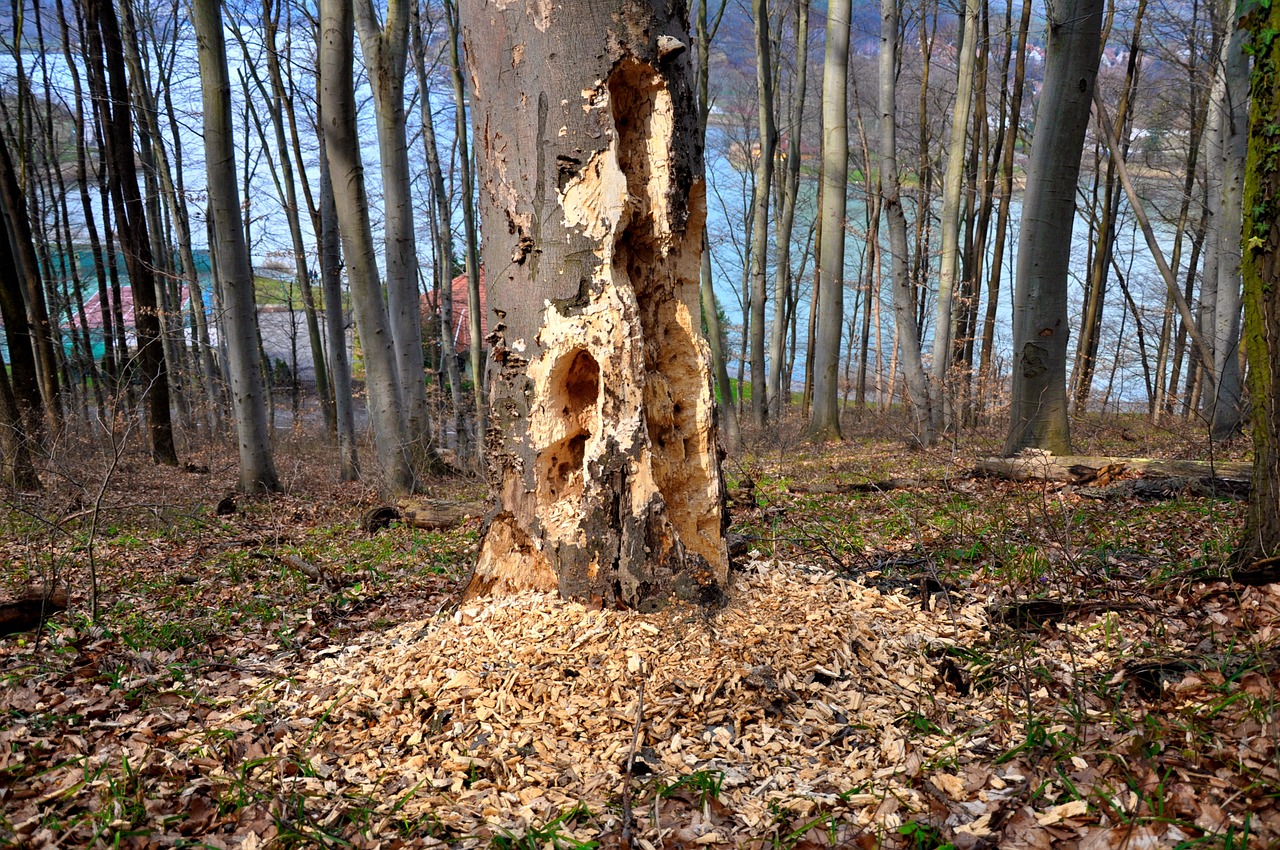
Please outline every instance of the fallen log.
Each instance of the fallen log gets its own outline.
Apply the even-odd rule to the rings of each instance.
[[[405,499],[396,503],[401,515],[400,520],[415,528],[427,530],[444,530],[457,525],[468,519],[483,516],[486,510],[485,503],[419,499]]]
[[[894,490],[915,489],[936,485],[941,483],[933,479],[891,478],[883,480],[849,483],[821,483],[809,485],[799,484],[788,487],[788,491],[793,494],[851,494],[885,492]]]
[[[1058,456],[1038,452],[1026,452],[1012,457],[991,457],[978,460],[974,474],[999,477],[1019,481],[1033,480],[1058,481],[1081,485],[1098,484],[1100,478],[1111,480],[1126,472],[1149,478],[1186,478],[1207,479],[1237,485],[1251,481],[1253,465],[1241,462],[1188,460],[1133,457]]]
[[[10,601],[0,602],[0,637],[35,629],[56,613],[66,610],[68,603],[68,595],[65,588],[57,587],[47,594],[36,592]]]

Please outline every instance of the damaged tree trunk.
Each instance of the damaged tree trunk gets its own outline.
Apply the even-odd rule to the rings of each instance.
[[[722,488],[707,345],[700,333],[699,270],[706,207],[702,155],[691,83],[685,3],[653,0],[563,0],[534,4],[473,2],[463,4],[463,36],[473,80],[473,110],[491,321],[488,478],[497,496],[467,595],[535,588],[598,604],[654,609],[672,595],[708,603],[720,599],[727,577]]]

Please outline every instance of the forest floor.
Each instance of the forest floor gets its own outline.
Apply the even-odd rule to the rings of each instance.
[[[430,532],[397,523],[370,535],[359,518],[380,501],[367,486],[334,483],[333,454],[308,437],[279,434],[277,459],[287,494],[219,504],[235,484],[235,455],[221,448],[188,451],[188,470],[155,469],[140,451],[66,444],[47,465],[44,493],[3,496],[1,600],[53,575],[71,585],[70,607],[35,632],[0,639],[0,846],[652,848],[704,847],[1107,848],[1280,846],[1280,584],[1243,587],[1221,577],[1240,530],[1244,502],[1191,491],[1152,501],[1117,491],[970,476],[978,458],[998,451],[995,435],[964,434],[955,444],[926,451],[903,446],[901,422],[856,422],[846,443],[814,448],[782,427],[726,461],[734,532],[748,539],[725,606],[713,611],[672,606],[655,614],[592,610],[537,595],[459,605],[481,523]],[[1076,450],[1085,454],[1205,458],[1204,436],[1156,429],[1135,418],[1075,422]],[[431,481],[432,497],[483,499],[478,480]],[[1248,446],[1239,439],[1222,457],[1244,460]]]

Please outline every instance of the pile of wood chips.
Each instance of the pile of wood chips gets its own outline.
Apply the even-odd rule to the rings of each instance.
[[[978,643],[987,637],[988,615],[977,605],[925,612],[920,601],[828,574],[776,563],[754,563],[736,577],[727,608],[713,612],[674,606],[659,614],[592,610],[545,595],[531,594],[470,604],[450,614],[396,628],[325,657],[302,679],[277,684],[274,696],[292,728],[276,745],[309,759],[314,775],[282,778],[318,804],[338,793],[357,792],[382,801],[374,817],[410,819],[429,813],[447,833],[484,842],[503,831],[519,836],[582,803],[597,817],[591,828],[579,827],[577,837],[588,840],[619,825],[619,803],[638,713],[642,716],[633,772],[637,846],[740,846],[818,812],[838,812],[844,829],[892,831],[907,813],[929,808],[920,790],[959,801],[977,792],[956,775],[958,736],[990,722],[1000,700],[1007,712],[1009,695],[990,697],[991,706],[965,701],[975,716],[961,720],[948,707],[948,687],[932,663],[948,645]],[[678,826],[663,825],[654,808],[663,786],[698,774],[723,777],[716,808]]]

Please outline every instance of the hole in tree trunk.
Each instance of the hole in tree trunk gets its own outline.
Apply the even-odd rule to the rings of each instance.
[[[551,408],[561,410],[564,435],[539,454],[540,484],[552,499],[577,498],[583,493],[584,463],[587,442],[596,428],[600,375],[599,363],[585,350],[579,349],[566,354],[556,366],[551,382]]]
[[[614,245],[614,270],[623,274],[634,292],[642,327],[645,376],[644,409],[651,450],[654,479],[669,517],[686,549],[714,563],[719,562],[718,517],[707,514],[707,494],[712,487],[714,446],[709,446],[711,407],[694,401],[707,395],[695,352],[699,351],[698,305],[681,299],[697,297],[702,224],[705,219],[705,192],[701,182],[690,187],[683,232],[672,231],[672,202],[676,187],[670,150],[675,118],[672,100],[662,75],[646,63],[624,58],[609,78],[609,95],[616,130],[618,164],[627,181],[628,213]]]

